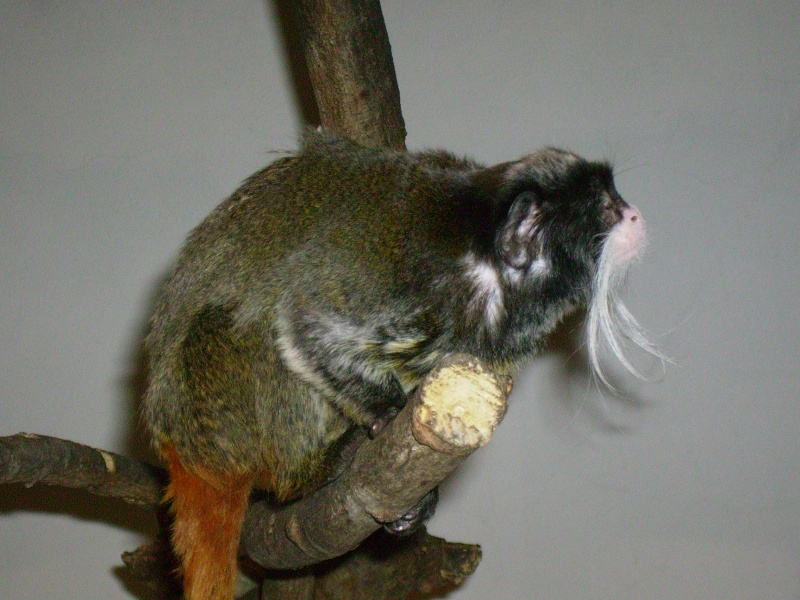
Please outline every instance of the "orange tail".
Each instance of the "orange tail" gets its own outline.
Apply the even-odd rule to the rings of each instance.
[[[173,547],[181,560],[185,600],[231,600],[234,596],[237,571],[237,557],[242,525],[253,483],[253,477],[245,475],[208,475],[203,477],[183,466],[173,446],[167,446],[164,450],[170,474],[170,483],[167,489],[166,499],[172,501],[172,510],[175,516],[172,537]]]

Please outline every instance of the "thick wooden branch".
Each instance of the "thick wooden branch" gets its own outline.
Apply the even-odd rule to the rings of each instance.
[[[406,132],[400,104],[400,98],[388,35],[385,26],[379,0],[298,0],[297,5],[299,23],[309,75],[312,82],[322,125],[334,129],[360,144],[371,147],[404,148]]]
[[[356,547],[383,523],[396,520],[458,467],[471,452],[488,442],[505,413],[510,380],[496,375],[476,358],[458,355],[446,359],[428,375],[408,404],[376,439],[364,442],[356,453],[352,463],[340,478],[303,500],[278,509],[264,502],[253,503],[247,516],[242,543],[244,551],[258,564],[272,569],[295,569],[336,557]]]
[[[21,433],[12,436],[0,437],[0,483],[22,483],[28,486],[42,484],[84,489],[97,495],[119,498],[130,503],[156,506],[160,501],[163,486],[167,478],[165,470],[121,455],[65,440],[41,435]]]
[[[369,600],[411,598],[422,600],[426,598],[437,598],[455,589],[475,571],[481,559],[481,549],[478,545],[453,543],[431,535],[424,529],[406,538],[391,539],[379,534],[370,538],[356,550],[336,559],[312,568],[293,571],[261,571],[254,567],[246,569],[250,577],[240,577],[238,598],[260,598],[264,600]],[[164,540],[158,540],[122,556],[123,560],[130,574],[147,585],[158,599],[177,599],[181,596],[175,580],[165,576],[177,566],[171,556],[168,543]],[[262,581],[260,594],[253,589],[253,580]]]
[[[411,598],[438,598],[457,588],[474,571],[481,559],[480,546],[447,542],[420,530],[414,535],[389,544],[383,535],[374,536],[356,550],[330,564],[324,564],[312,571],[286,572],[265,578],[262,585],[261,600],[296,598],[306,598],[316,600],[365,600]]]

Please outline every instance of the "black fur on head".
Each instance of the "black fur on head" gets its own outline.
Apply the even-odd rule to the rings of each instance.
[[[609,384],[599,364],[599,348],[606,347],[634,374],[638,374],[622,353],[621,338],[627,338],[658,357],[664,358],[647,339],[618,296],[631,260],[643,243],[643,222],[639,213],[624,200],[616,189],[611,165],[605,162],[591,162],[565,150],[547,148],[518,160],[491,167],[476,174],[477,189],[493,203],[494,237],[488,259],[500,275],[502,290],[495,296],[497,308],[501,294],[506,321],[503,328],[498,318],[495,324],[496,335],[503,329],[507,338],[538,340],[572,307],[582,304],[588,307],[587,340],[591,362],[598,379]],[[607,243],[614,233],[614,246],[630,225],[636,230],[634,249],[623,257]],[[516,347],[508,339],[503,342],[510,348]]]

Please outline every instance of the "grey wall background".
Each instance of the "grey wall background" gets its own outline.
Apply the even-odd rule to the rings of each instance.
[[[440,510],[429,529],[450,539],[481,543],[485,556],[479,570],[453,599],[550,599],[733,598],[796,599],[800,597],[800,302],[800,5],[795,1],[531,2],[383,0],[412,147],[444,146],[487,162],[506,160],[545,144],[563,145],[592,158],[609,157],[619,165],[618,188],[645,213],[651,234],[650,253],[631,279],[630,307],[679,361],[657,385],[624,381],[628,400],[601,395],[581,374],[568,350],[548,352],[518,379],[508,417],[489,446],[473,457],[445,487]],[[34,431],[141,456],[134,413],[136,355],[154,291],[188,230],[249,174],[273,158],[269,150],[293,148],[302,122],[274,5],[257,0],[130,3],[104,0],[0,3],[0,403],[0,435]],[[11,488],[0,489],[0,598],[132,598],[114,570],[121,552],[136,547],[152,525],[146,513],[119,516],[119,504],[66,490]]]

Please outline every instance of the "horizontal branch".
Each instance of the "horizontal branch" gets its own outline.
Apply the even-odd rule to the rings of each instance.
[[[20,433],[12,436],[0,437],[0,483],[22,483],[28,486],[42,484],[84,489],[96,495],[118,498],[133,504],[155,506],[159,504],[166,477],[166,470],[115,453],[97,449],[71,441],[35,434]]]
[[[440,598],[457,588],[478,566],[482,554],[480,546],[448,542],[428,534],[424,529],[387,545],[384,536],[372,536],[356,550],[339,559],[310,570],[269,572],[262,583],[261,598],[332,600],[366,600],[406,598]]]

